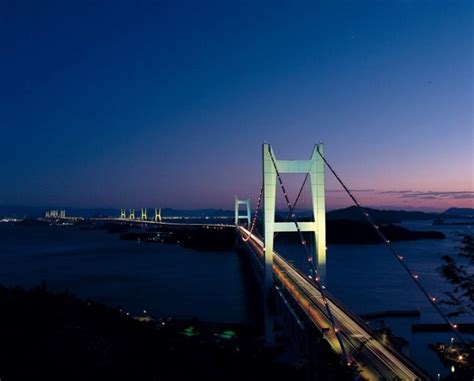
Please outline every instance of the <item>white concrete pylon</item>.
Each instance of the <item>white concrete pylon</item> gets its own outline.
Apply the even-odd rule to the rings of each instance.
[[[318,149],[323,154],[323,144],[316,144],[313,149],[310,160],[277,160],[270,145],[263,143],[264,210],[265,252],[265,265],[269,272],[267,282],[273,282],[273,274],[270,273],[272,269],[273,257],[274,232],[296,232],[297,230],[294,222],[275,222],[276,192],[276,181],[277,174],[272,159],[272,155],[279,173],[288,173],[305,174],[309,173],[309,177],[311,188],[311,196],[314,221],[308,222],[298,222],[301,232],[313,232],[315,239],[315,256],[317,269],[322,283],[325,284],[326,270],[326,230],[325,207],[324,168],[324,163],[321,157],[318,153]]]
[[[120,219],[126,219],[126,211],[125,209],[121,209],[120,212]]]
[[[250,198],[246,199],[240,199],[235,196],[235,225],[238,226],[239,224],[239,220],[243,219],[247,220],[247,228],[250,228],[251,224],[251,213],[250,202]],[[240,205],[245,205],[246,207],[245,214],[240,214]]]
[[[296,232],[297,230],[294,222],[275,222],[277,169],[279,174],[286,173],[309,174],[311,187],[311,196],[314,221],[298,223],[301,232],[313,232],[315,239],[315,257],[318,274],[322,283],[325,284],[326,272],[326,242],[325,209],[324,168],[324,163],[317,149],[323,154],[323,144],[315,145],[310,160],[278,160],[269,144],[263,143],[262,148],[263,174],[263,189],[264,251],[264,297],[266,301],[270,298],[274,283],[273,265],[274,237],[274,232]],[[266,306],[265,315],[265,335],[267,342],[273,343],[273,322]]]
[[[161,214],[161,207],[160,209],[156,209],[155,207],[155,212],[154,221],[157,222],[161,222],[162,219]]]
[[[129,209],[129,219],[133,220],[134,218],[135,220],[135,209]]]
[[[141,208],[141,220],[147,220],[147,209],[145,208]]]

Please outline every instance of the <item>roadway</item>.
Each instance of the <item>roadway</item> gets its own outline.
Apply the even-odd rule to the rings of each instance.
[[[142,224],[151,225],[174,226],[202,227],[218,228],[223,227],[230,228],[230,227],[234,228],[236,226],[229,224],[205,223],[193,223],[173,222],[169,222],[149,220],[133,219],[128,218],[106,217],[95,217],[90,220],[101,221],[105,221],[117,223],[130,223],[144,225]]]
[[[369,380],[427,380],[431,378],[404,356],[392,348],[379,342],[364,321],[350,311],[327,292],[326,297],[335,320],[336,326],[340,331],[344,345],[349,357],[349,361],[356,362],[362,377]],[[336,335],[332,329],[321,292],[308,279],[306,275],[292,266],[276,252],[274,252],[273,270],[276,276],[297,302],[310,320],[318,327],[335,352],[342,355],[342,350],[337,339]],[[239,227],[242,235],[249,238],[245,243],[263,259],[263,242],[244,227]]]

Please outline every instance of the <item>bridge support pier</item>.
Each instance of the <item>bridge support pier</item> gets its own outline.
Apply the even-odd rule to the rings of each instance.
[[[129,219],[134,220],[135,218],[135,209],[129,209]]]
[[[120,219],[126,219],[126,211],[125,209],[121,209],[120,212]]]
[[[146,219],[147,221],[147,209],[145,208],[141,208],[141,220],[145,221]]]

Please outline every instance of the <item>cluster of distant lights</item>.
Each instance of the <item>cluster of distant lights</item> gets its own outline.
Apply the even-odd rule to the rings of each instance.
[[[233,217],[229,216],[167,216],[160,219],[165,220],[199,220],[204,219],[208,220],[213,219],[230,219]],[[141,222],[141,220],[137,218],[136,220]],[[116,217],[111,217],[114,218]]]

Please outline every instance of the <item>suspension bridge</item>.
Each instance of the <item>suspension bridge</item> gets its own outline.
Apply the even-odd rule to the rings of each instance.
[[[250,200],[235,200],[235,223],[240,243],[248,254],[255,274],[262,284],[264,305],[265,338],[268,343],[274,342],[274,321],[275,314],[270,307],[272,298],[282,298],[283,311],[279,308],[279,318],[286,317],[284,326],[293,333],[292,337],[296,341],[304,341],[306,328],[310,324],[325,338],[333,350],[347,366],[357,369],[362,379],[375,380],[429,380],[431,377],[389,343],[382,343],[366,323],[331,294],[326,288],[326,255],[324,170],[327,166],[365,218],[389,248],[390,252],[408,274],[407,280],[413,281],[460,340],[464,341],[458,331],[458,327],[441,310],[435,297],[431,296],[421,282],[418,275],[410,270],[406,264],[402,255],[398,253],[324,157],[322,144],[315,145],[310,160],[278,160],[269,144],[262,145],[263,182],[253,218],[251,219]],[[297,234],[299,241],[305,252],[309,273],[305,273],[295,267],[274,249],[275,236],[281,232],[293,232]],[[312,220],[308,222],[299,222],[296,216],[295,209],[307,181],[311,191]],[[303,183],[294,201],[291,201],[282,177],[282,173],[305,174]],[[281,189],[288,211],[286,220],[282,222],[275,221],[276,195],[277,186]],[[263,235],[258,232],[257,223],[261,211],[263,215]],[[245,214],[240,214],[240,205],[245,205]],[[314,245],[307,243],[311,237]]]
[[[235,216],[234,225],[219,224],[223,227],[236,226],[236,244],[244,250],[260,283],[263,296],[265,339],[269,345],[275,344],[274,325],[275,319],[283,320],[289,335],[298,348],[304,348],[308,341],[309,331],[313,331],[325,339],[344,365],[358,370],[361,379],[374,380],[430,380],[430,376],[389,343],[382,342],[366,323],[326,289],[326,237],[324,168],[328,168],[388,248],[390,252],[408,274],[407,278],[414,282],[461,342],[465,342],[457,327],[441,310],[435,297],[431,296],[421,282],[418,275],[410,270],[404,260],[381,231],[325,158],[322,144],[315,145],[309,160],[278,160],[269,144],[263,143],[262,148],[263,180],[255,211],[252,218],[250,199],[235,198]],[[295,232],[306,255],[309,274],[297,268],[274,249],[275,236],[282,232]],[[146,224],[169,224],[162,221],[160,210],[156,209],[154,217],[148,220],[146,210],[142,209],[140,218],[135,218],[135,210],[131,209],[128,215],[122,208],[120,218],[111,218],[107,220]],[[305,185],[309,186],[311,195],[312,221],[298,221],[295,210]],[[282,178],[284,173],[305,175],[303,183],[293,203]],[[277,186],[281,189],[288,211],[285,222],[275,220]],[[263,235],[258,231],[257,222],[260,218],[263,222]],[[271,306],[277,298],[278,312]],[[210,227],[214,224],[193,224]],[[244,206],[244,214],[240,209]]]

